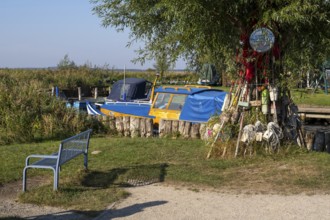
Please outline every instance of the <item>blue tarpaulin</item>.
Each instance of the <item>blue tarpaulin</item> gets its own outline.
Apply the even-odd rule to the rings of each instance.
[[[186,101],[179,118],[180,120],[196,122],[207,122],[211,116],[215,115],[219,115],[221,113],[221,109],[224,102],[225,97],[227,93],[220,90],[207,90],[199,92],[188,95]]]

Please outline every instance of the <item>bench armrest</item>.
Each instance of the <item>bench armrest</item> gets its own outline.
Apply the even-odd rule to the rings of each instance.
[[[58,159],[58,155],[39,155],[35,154],[33,155],[29,155],[26,159],[26,163],[25,163],[27,167],[29,164],[29,162],[30,158],[34,158],[47,159]]]

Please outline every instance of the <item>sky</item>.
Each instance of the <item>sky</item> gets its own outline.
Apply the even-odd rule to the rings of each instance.
[[[144,65],[131,63],[131,60],[137,57],[135,50],[144,45],[140,43],[136,43],[128,49],[126,46],[129,41],[129,29],[124,32],[117,32],[114,28],[108,27],[106,28],[101,25],[102,22],[100,18],[93,14],[92,9],[93,5],[87,0],[0,0],[0,68],[39,68],[56,67],[66,54],[78,66],[86,64],[99,67],[105,67],[123,69],[142,69],[153,68],[155,61],[146,62]],[[176,65],[175,69],[184,69],[185,65],[183,61],[179,61]]]

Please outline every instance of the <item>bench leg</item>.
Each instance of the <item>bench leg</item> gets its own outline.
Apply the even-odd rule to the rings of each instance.
[[[26,185],[27,171],[28,168],[26,166],[23,170],[23,180],[22,187],[24,189],[22,189],[24,193],[26,190]]]
[[[54,191],[57,191],[58,189],[59,176],[59,172],[58,169],[54,169],[53,172],[54,170]]]
[[[87,153],[84,153],[84,166],[87,171],[88,169],[88,157]]]

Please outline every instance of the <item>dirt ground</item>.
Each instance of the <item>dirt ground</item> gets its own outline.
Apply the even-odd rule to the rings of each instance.
[[[330,195],[322,194],[304,195],[306,194],[290,195],[267,194],[249,193],[220,192],[210,189],[201,189],[184,186],[177,186],[160,183],[145,186],[126,188],[132,195],[124,200],[111,204],[98,216],[94,218],[83,215],[71,210],[27,204],[21,204],[16,201],[17,195],[21,190],[21,182],[17,182],[6,185],[0,187],[0,219],[13,216],[29,219],[79,219],[86,220],[93,219],[97,220],[114,219],[144,219],[144,220],[193,219],[256,219],[260,218],[265,219],[328,219],[330,215]],[[37,178],[33,181],[40,181]]]

